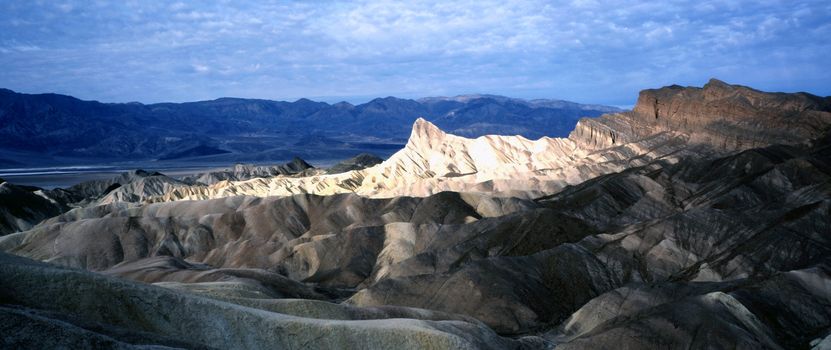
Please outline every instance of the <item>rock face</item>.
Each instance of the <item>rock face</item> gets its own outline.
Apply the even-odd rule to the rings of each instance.
[[[109,179],[101,180],[96,180],[86,181],[70,187],[66,190],[74,195],[77,201],[81,201],[85,199],[90,200],[96,199],[105,196],[114,190],[127,184],[153,176],[162,176],[163,174],[156,172],[149,172],[139,169],[122,173]]]
[[[703,144],[720,151],[735,151],[777,144],[798,144],[821,136],[831,124],[831,98],[824,98],[804,93],[789,94],[783,93],[768,93],[737,85],[731,85],[712,78],[703,88],[673,86],[642,91],[632,111],[605,116],[597,119],[582,119],[570,137],[584,147],[595,149],[611,147],[662,132],[671,132],[689,135],[691,144]]]
[[[44,191],[47,196],[55,200],[74,207],[119,202],[140,202],[152,197],[158,196],[171,191],[178,187],[187,187],[187,184],[158,172],[152,172],[139,169],[123,173],[108,179],[86,181],[65,189],[60,189]]]
[[[810,340],[829,322],[827,305],[829,276],[827,266],[786,272],[762,281],[739,281],[735,283],[687,283],[632,285],[611,291],[593,300],[573,315],[562,327],[564,334],[550,335],[562,343],[556,348],[576,349],[617,348],[623,345],[633,348],[703,348],[770,349],[807,347]],[[817,328],[813,325],[824,325]]]
[[[20,186],[5,182],[0,179],[0,235],[27,230],[46,219],[59,215],[75,207],[93,206],[101,204],[132,202],[138,202],[167,193],[178,187],[187,187],[187,184],[157,172],[152,173],[139,169],[117,175],[110,179],[86,181],[65,189],[57,189],[47,190],[30,186]]]

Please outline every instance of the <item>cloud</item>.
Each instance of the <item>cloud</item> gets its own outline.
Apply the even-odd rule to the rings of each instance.
[[[630,104],[639,89],[675,83],[700,85],[713,75],[732,82],[776,90],[803,90],[830,95],[831,68],[826,57],[831,48],[831,6],[815,1],[768,2],[750,1],[602,1],[465,1],[233,2],[182,1],[171,4],[156,2],[46,2],[8,1],[0,4],[0,63],[5,67],[0,86],[32,92],[55,91],[96,99],[116,101],[177,101],[232,96],[290,99],[319,96],[415,96],[480,92],[497,93],[525,97],[550,97],[611,104]]]
[[[195,72],[200,73],[206,73],[210,71],[211,70],[208,66],[200,64],[193,64],[191,65]]]

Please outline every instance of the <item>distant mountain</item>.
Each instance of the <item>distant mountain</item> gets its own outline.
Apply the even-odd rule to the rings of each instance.
[[[556,109],[572,109],[593,110],[602,111],[608,113],[618,112],[621,110],[616,107],[592,104],[582,104],[570,101],[549,99],[535,99],[529,100],[507,97],[498,95],[482,94],[469,94],[467,95],[459,95],[452,97],[428,97],[419,99],[418,102],[429,104],[435,104],[441,102],[450,102],[467,103],[474,100],[483,99],[490,99],[495,100],[501,103],[509,102],[523,104],[533,107],[546,107]]]
[[[310,159],[330,155],[334,159],[364,152],[379,153],[378,149],[394,151],[404,145],[414,119],[421,117],[450,132],[470,137],[492,134],[517,134],[531,138],[568,135],[580,117],[591,117],[618,110],[613,107],[588,105],[552,100],[525,100],[489,95],[468,95],[449,98],[437,97],[415,100],[390,97],[376,99],[360,105],[345,103],[330,104],[303,99],[292,102],[233,98],[184,103],[100,103],[57,94],[24,94],[0,88],[0,150],[3,154],[1,165],[45,165],[91,161],[113,161],[199,158],[221,161],[266,160],[291,154]]]

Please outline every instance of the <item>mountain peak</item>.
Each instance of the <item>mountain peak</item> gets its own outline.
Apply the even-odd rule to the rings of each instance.
[[[300,98],[293,102],[295,104],[318,104],[321,102],[318,102],[311,100],[307,98]]]
[[[435,125],[428,121],[420,117],[416,119],[413,125],[411,134],[409,142],[413,143],[412,142],[420,140],[426,140],[444,137],[445,133]]]
[[[716,99],[723,98],[730,94],[734,92],[742,86],[736,85],[732,85],[718,79],[712,78],[703,86],[704,96],[707,99]]]
[[[716,78],[712,78],[708,80],[704,87],[712,85],[716,86],[721,85],[731,85],[729,84]]]

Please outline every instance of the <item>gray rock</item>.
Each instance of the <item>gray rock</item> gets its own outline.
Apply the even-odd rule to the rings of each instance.
[[[392,348],[451,348],[456,349],[495,348],[518,348],[519,342],[500,337],[487,328],[477,324],[460,321],[426,321],[402,319],[349,321],[325,320],[289,316],[155,287],[123,281],[86,272],[56,267],[0,253],[0,300],[34,312],[70,314],[81,320],[153,335],[159,338],[174,338],[183,343],[220,348]],[[69,333],[67,339],[80,346],[108,346],[116,347],[120,344],[99,334],[91,334],[54,320],[42,320],[48,329]],[[3,320],[4,328],[24,337],[24,341],[35,337],[31,330],[36,326],[29,322],[11,324]],[[49,341],[40,339],[37,344],[49,345]],[[10,342],[16,342],[18,338],[10,338]]]

